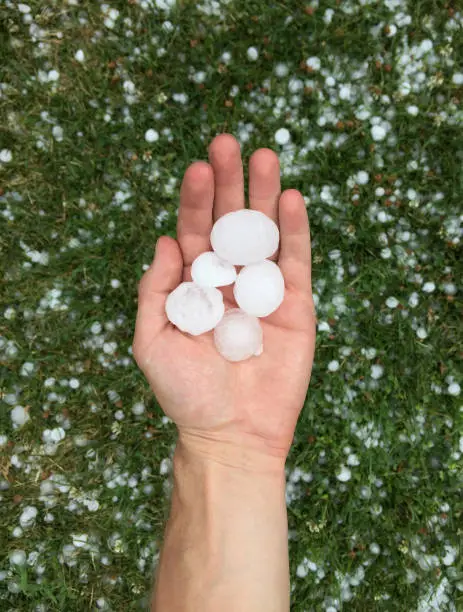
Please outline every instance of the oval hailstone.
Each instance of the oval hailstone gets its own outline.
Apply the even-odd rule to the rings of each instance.
[[[205,287],[218,287],[230,285],[235,282],[236,276],[236,269],[232,264],[222,259],[215,253],[215,252],[211,251],[200,254],[193,262],[191,270],[192,280],[199,285]]]
[[[257,317],[266,317],[277,309],[281,304],[284,298],[284,278],[278,266],[273,261],[265,260],[244,267],[238,275],[234,288],[234,297],[239,307],[246,312]]]
[[[218,289],[211,287],[202,287],[192,282],[182,282],[167,298],[165,308],[168,319],[177,327],[182,331],[190,334],[194,336],[202,334],[213,329],[223,317],[224,312],[223,295]]]
[[[269,217],[258,211],[247,209],[242,209],[237,211],[226,214],[216,221],[211,232],[211,244],[218,256],[234,265],[246,265],[259,262],[270,257],[277,251],[279,242],[279,231],[277,226]]]
[[[233,362],[243,361],[255,355],[260,355],[263,350],[263,333],[259,320],[255,317],[250,315],[239,309],[233,309],[226,312],[224,316],[214,331],[214,335],[215,345],[219,353],[227,360]]]

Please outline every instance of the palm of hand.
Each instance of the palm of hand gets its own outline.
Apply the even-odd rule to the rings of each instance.
[[[264,334],[264,351],[261,356],[239,363],[229,363],[216,351],[211,333],[196,337],[183,334],[168,322],[164,310],[166,296],[183,280],[190,280],[190,264],[197,255],[210,248],[209,237],[213,219],[213,208],[216,217],[244,206],[244,190],[241,160],[238,143],[227,134],[216,138],[210,148],[212,167],[199,161],[187,170],[182,187],[178,227],[178,242],[164,236],[158,243],[155,260],[140,283],[139,306],[134,345],[134,354],[164,411],[182,431],[213,439],[243,438],[261,444],[272,453],[285,455],[289,449],[295,425],[306,394],[313,358],[315,338],[315,320],[310,285],[310,245],[307,216],[302,196],[296,191],[287,191],[279,198],[279,170],[277,156],[269,150],[256,151],[250,163],[250,206],[260,210],[279,222],[281,235],[280,266],[284,275],[286,288],[284,302],[276,312],[261,321]],[[236,307],[230,287],[223,289],[226,308]]]

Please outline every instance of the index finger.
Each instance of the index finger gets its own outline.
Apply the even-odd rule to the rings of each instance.
[[[210,249],[210,235],[212,228],[212,214],[214,198],[214,175],[211,166],[205,162],[194,162],[185,173],[180,194],[180,205],[177,226],[177,236],[182,252],[185,266],[189,266],[198,255]]]

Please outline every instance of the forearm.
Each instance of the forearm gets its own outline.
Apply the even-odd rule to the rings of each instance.
[[[247,451],[234,458],[219,452],[217,456],[193,451],[180,440],[174,456],[174,487],[171,511],[158,570],[153,603],[155,612],[236,612],[287,612],[289,608],[289,577],[284,466],[283,460],[272,458],[267,462]]]

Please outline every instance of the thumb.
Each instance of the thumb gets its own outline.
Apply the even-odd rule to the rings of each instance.
[[[140,281],[138,292],[138,308],[133,349],[136,360],[143,359],[143,348],[150,344],[165,326],[167,322],[165,311],[165,302],[168,294],[181,283],[183,268],[183,258],[177,241],[167,236],[158,238],[153,262]]]

